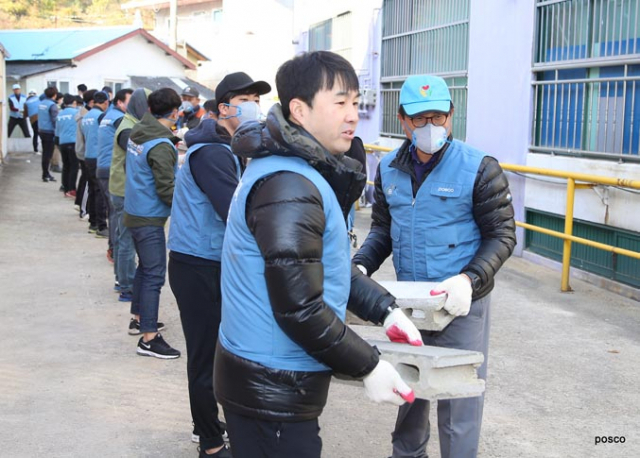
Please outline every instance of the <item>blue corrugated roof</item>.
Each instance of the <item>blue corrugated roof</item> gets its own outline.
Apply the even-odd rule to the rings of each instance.
[[[61,29],[0,30],[0,41],[12,56],[6,61],[27,60],[68,60],[137,29],[133,26],[119,27],[89,28]]]

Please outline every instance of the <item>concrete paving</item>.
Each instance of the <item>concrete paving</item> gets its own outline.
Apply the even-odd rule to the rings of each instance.
[[[87,233],[87,220],[79,220],[71,202],[58,191],[59,183],[41,183],[39,155],[13,154],[0,169],[0,322],[3,326],[0,357],[0,457],[196,457],[196,446],[190,442],[191,424],[186,387],[186,357],[170,361],[138,357],[135,352],[136,338],[127,336],[128,304],[119,303],[113,291],[112,267],[105,258],[106,242]],[[639,457],[640,451],[640,304],[573,279],[574,294],[559,293],[559,272],[513,257],[500,272],[493,295],[491,342],[483,429],[479,457],[493,457]],[[395,407],[370,403],[360,388],[334,384],[321,423],[325,458],[384,458],[390,455],[390,436],[395,418]],[[176,305],[168,286],[162,292],[160,315],[168,327],[163,333],[168,342],[184,352],[185,348]],[[366,236],[371,210],[357,212],[356,229],[361,241]],[[595,444],[595,436],[625,436],[625,444]],[[390,260],[374,278],[394,281]],[[431,458],[440,456],[435,431],[428,450]]]

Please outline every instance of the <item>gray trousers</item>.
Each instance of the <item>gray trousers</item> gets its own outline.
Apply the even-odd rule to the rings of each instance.
[[[438,401],[437,413],[441,458],[473,458],[477,456],[483,411],[484,395],[479,397]],[[478,370],[478,377],[486,381],[490,319],[490,294],[481,299],[472,302],[469,315],[455,319],[441,332],[421,331],[423,340],[426,345],[477,351],[484,353],[484,362]],[[391,458],[424,458],[428,456],[426,452],[427,444],[430,437],[430,424],[429,419],[430,401],[417,398],[413,404],[405,404],[399,408],[395,429],[392,435],[393,454]]]

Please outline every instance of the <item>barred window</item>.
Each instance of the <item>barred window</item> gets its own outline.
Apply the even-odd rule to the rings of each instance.
[[[309,51],[328,50],[339,54],[349,61],[351,60],[352,38],[352,17],[351,12],[345,12],[331,19],[323,21],[312,26],[309,31]]]
[[[640,146],[640,0],[538,0],[536,7],[536,45],[533,70],[536,76],[534,84],[534,105],[532,151],[634,161],[639,159]]]
[[[381,57],[381,77],[382,119],[381,134],[394,137],[405,137],[397,117],[400,88],[408,76],[419,74],[433,74],[443,77],[449,86],[455,108],[453,122],[453,136],[464,141],[466,137],[467,80],[469,41],[469,0],[385,0],[383,4],[382,42]]]

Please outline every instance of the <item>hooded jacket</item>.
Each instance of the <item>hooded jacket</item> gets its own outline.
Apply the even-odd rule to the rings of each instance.
[[[264,259],[264,278],[275,323],[292,341],[330,370],[310,371],[270,367],[234,354],[221,344],[217,346],[214,372],[216,397],[225,408],[246,416],[275,421],[302,421],[319,417],[325,404],[332,372],[359,379],[370,373],[379,361],[377,351],[346,326],[324,301],[323,282],[326,267],[322,264],[326,216],[321,192],[312,181],[301,174],[282,170],[258,179],[248,193],[245,205],[245,223]],[[341,211],[340,218],[345,218],[351,206],[363,189],[365,177],[359,170],[358,162],[343,156],[332,156],[311,136],[285,120],[279,105],[274,105],[268,115],[265,126],[252,122],[242,123],[232,139],[232,151],[245,160],[276,156],[302,159],[321,175],[335,195]],[[352,265],[347,308],[363,319],[377,323],[382,322],[396,299]],[[226,240],[223,252],[223,330],[225,325],[225,308],[244,305],[224,303]],[[252,324],[247,322],[246,333],[252,333]],[[252,282],[249,278],[242,287],[248,288]],[[346,223],[343,228],[346,248]]]
[[[133,126],[139,122],[148,110],[147,98],[151,91],[143,88],[139,88],[134,91],[130,98],[125,115],[121,120],[116,130],[113,154],[111,162],[109,182],[109,190],[110,194],[124,198],[125,188],[125,168],[127,143]]]
[[[174,147],[166,143],[160,143],[149,151],[147,158],[147,162],[153,172],[155,190],[161,201],[169,207],[172,205],[177,157]],[[175,145],[180,139],[174,136],[170,130],[162,124],[150,113],[146,113],[138,124],[131,129],[130,141],[140,145],[149,141],[161,138],[169,139]],[[123,222],[128,227],[162,226],[166,223],[167,217],[145,217],[130,215],[125,210]]]

